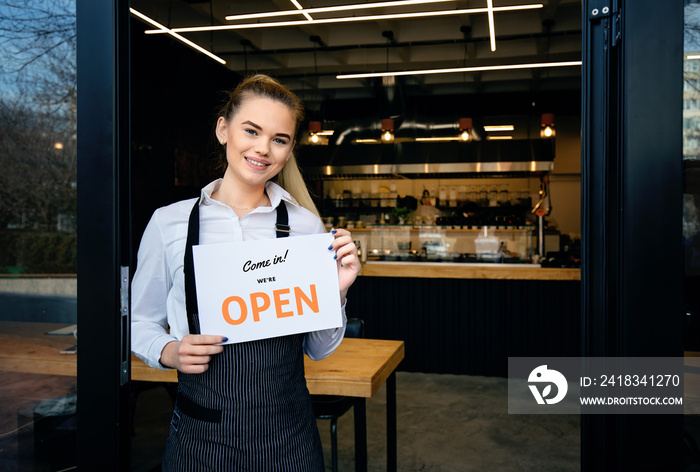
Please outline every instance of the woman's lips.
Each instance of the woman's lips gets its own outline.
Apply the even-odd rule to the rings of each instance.
[[[270,164],[264,161],[263,161],[248,157],[244,157],[246,161],[257,167],[258,167],[262,168],[270,165]]]

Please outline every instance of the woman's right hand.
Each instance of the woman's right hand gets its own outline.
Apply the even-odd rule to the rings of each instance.
[[[205,372],[208,368],[208,364],[212,356],[222,352],[224,347],[218,344],[227,341],[225,337],[209,335],[190,335],[185,336],[181,341],[172,341],[165,345],[161,353],[160,363],[164,366],[174,368],[181,372],[191,374],[197,374]]]

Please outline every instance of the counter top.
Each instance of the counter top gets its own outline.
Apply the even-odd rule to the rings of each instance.
[[[477,279],[522,280],[561,280],[576,281],[580,280],[580,268],[543,268],[537,264],[506,264],[484,263],[437,263],[423,262],[419,263],[401,262],[370,261],[363,264],[360,276],[375,277],[446,278]]]

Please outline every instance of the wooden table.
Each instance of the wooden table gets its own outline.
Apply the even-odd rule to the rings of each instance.
[[[312,361],[305,356],[305,369],[309,392],[314,395],[340,395],[356,397],[362,400],[357,402],[355,414],[356,468],[363,471],[367,470],[365,399],[372,397],[386,382],[387,408],[387,469],[394,472],[397,467],[396,426],[396,390],[395,369],[404,357],[404,341],[346,338],[332,355],[320,361]],[[64,327],[66,325],[44,323],[0,322],[0,371],[77,376],[77,356],[58,352],[76,342],[72,336],[43,334],[49,331]],[[177,382],[176,370],[163,371],[146,366],[140,359],[132,356],[132,380],[160,382]]]
[[[387,471],[397,471],[396,406],[396,388],[395,369],[404,357],[404,341],[393,341],[369,339],[345,338],[333,354],[321,361],[312,361],[305,355],[305,370],[308,389],[312,395],[336,395],[357,397],[362,400],[355,403],[355,454],[356,470],[367,471],[366,416],[366,408],[365,399],[373,396],[386,381],[387,447]],[[132,380],[177,382],[177,371],[163,371],[148,367],[139,359],[132,355],[132,369],[131,376]]]

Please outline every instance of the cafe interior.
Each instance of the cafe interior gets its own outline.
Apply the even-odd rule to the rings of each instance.
[[[110,241],[111,267],[117,259],[120,310],[136,265],[136,249],[154,209],[199,194],[201,188],[220,175],[215,164],[218,146],[212,130],[224,95],[249,74],[267,73],[294,91],[303,101],[306,115],[297,136],[295,156],[326,228],[348,228],[358,248],[363,268],[347,298],[348,332],[337,353],[320,362],[305,361],[308,388],[314,400],[327,470],[471,471],[657,470],[658,463],[698,464],[682,454],[659,452],[685,431],[690,444],[694,425],[667,418],[522,414],[509,414],[509,358],[574,358],[586,355],[623,355],[612,347],[627,335],[622,324],[602,342],[596,337],[612,315],[595,303],[614,298],[598,285],[612,269],[586,266],[586,256],[624,241],[622,226],[597,233],[594,210],[611,208],[611,201],[597,203],[595,179],[605,172],[593,164],[596,106],[628,94],[625,87],[596,96],[605,80],[589,71],[603,60],[586,53],[611,18],[591,18],[596,2],[573,0],[393,0],[389,1],[287,0],[116,0],[116,13],[78,1],[78,31],[90,36],[112,42],[114,60],[85,65],[82,76],[112,74],[105,92],[114,99],[113,149],[130,149],[102,169],[97,161],[85,165],[78,179],[93,170],[112,182],[109,202],[82,204],[86,214],[108,208],[114,224],[99,227],[83,254],[95,254],[101,235]],[[83,461],[84,469],[158,471],[172,415],[176,375],[153,370],[124,353],[124,335],[108,341],[117,348],[106,360],[123,370],[100,387],[83,380],[96,361],[75,355],[80,395],[98,395],[111,385],[117,388],[103,399],[121,406],[110,412],[120,426],[113,432],[96,417],[85,421],[116,445],[101,457],[88,451],[98,441],[56,422],[16,443],[18,464],[25,458],[36,469],[7,470],[71,470]],[[61,380],[46,388],[55,397],[75,389],[76,366],[55,365]],[[632,457],[634,449],[661,437],[647,462]],[[78,275],[78,291],[86,294],[94,282]],[[99,58],[102,45],[95,40],[85,58]],[[98,27],[112,24],[115,33],[105,40]],[[99,323],[82,315],[78,298],[78,325]],[[677,355],[661,341],[655,355]],[[653,216],[665,197],[659,195],[649,211]],[[112,324],[122,334],[129,317]],[[641,19],[629,16],[630,36]],[[100,261],[83,261],[84,274]],[[619,307],[633,282],[616,297]],[[638,443],[640,430],[655,430]],[[54,350],[56,336],[41,345]],[[84,349],[99,349],[93,340]]]
[[[213,178],[212,157],[217,145],[210,130],[223,91],[231,88],[247,74],[267,72],[292,89],[304,101],[306,117],[298,136],[297,160],[326,226],[350,228],[365,264],[348,300],[348,316],[363,319],[365,338],[404,341],[406,353],[396,369],[401,373],[495,377],[507,378],[507,356],[548,354],[573,357],[579,353],[580,273],[580,177],[581,5],[577,0],[534,4],[502,2],[489,11],[479,2],[396,2],[395,6],[362,3],[336,8],[340,2],[313,3],[297,13],[293,2],[181,2],[133,0],[132,7],[132,199],[141,203],[132,213],[135,241],[156,207],[196,194]],[[418,470],[424,466],[461,470],[462,454],[436,454],[433,442],[423,451],[415,451],[416,443],[399,441],[399,459],[411,449],[418,460],[399,466],[399,470]],[[551,465],[552,471],[567,462],[578,468],[577,423],[565,422],[570,449]],[[554,266],[543,272],[538,263],[538,217],[532,212],[535,206],[547,213],[540,218],[539,234]],[[338,425],[338,438],[350,441],[344,452],[353,464],[352,426]],[[204,53],[164,32],[164,28],[208,49]],[[386,453],[369,454],[370,470],[385,462]],[[506,260],[498,256],[499,239],[507,244]],[[459,436],[449,450],[460,450],[464,440]],[[445,404],[445,416],[455,412]]]

